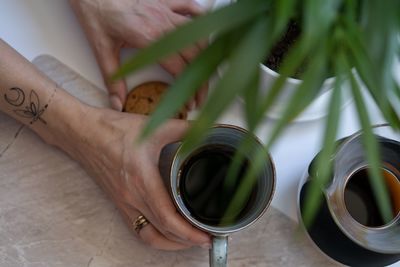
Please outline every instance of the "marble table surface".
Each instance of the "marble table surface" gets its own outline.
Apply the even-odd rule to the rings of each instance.
[[[81,167],[62,152],[55,148],[47,145],[29,129],[10,118],[0,113],[0,267],[55,267],[60,266],[77,267],[170,266],[208,266],[208,251],[198,248],[175,252],[165,252],[152,249],[135,238],[112,203]],[[326,259],[298,229],[297,224],[275,208],[271,207],[255,225],[231,236],[229,248],[229,266],[338,266]],[[40,56],[32,62],[46,74],[69,92],[92,105],[104,107],[108,105],[105,93],[50,56]]]

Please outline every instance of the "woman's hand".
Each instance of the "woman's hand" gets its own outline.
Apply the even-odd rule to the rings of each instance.
[[[140,238],[154,248],[169,250],[183,249],[194,245],[208,247],[210,243],[210,238],[207,234],[195,228],[184,219],[177,211],[161,179],[158,168],[158,161],[161,149],[167,144],[180,140],[188,126],[188,122],[179,120],[171,120],[158,129],[154,135],[144,142],[138,145],[134,142],[143,127],[147,117],[139,115],[122,113],[110,110],[89,108],[84,119],[85,123],[77,133],[68,133],[69,139],[61,136],[55,144],[66,151],[84,167],[97,181],[112,199],[123,215],[129,226],[133,228],[132,223],[141,213],[151,222],[138,232]]]
[[[135,141],[148,117],[118,112],[108,109],[99,109],[88,106],[69,94],[37,70],[33,65],[0,39],[0,112],[7,114],[28,126],[34,131],[45,141],[62,149],[81,164],[96,180],[113,200],[132,228],[132,221],[142,214],[149,220],[150,224],[146,225],[139,233],[140,238],[154,247],[169,250],[180,249],[195,245],[209,246],[210,240],[207,234],[193,227],[178,214],[162,182],[158,169],[158,161],[161,149],[167,144],[179,140],[188,126],[186,121],[172,120],[164,124],[154,135],[138,146]]]
[[[108,78],[116,71],[119,66],[120,49],[124,47],[139,48],[143,48],[177,26],[190,20],[190,17],[200,15],[203,11],[202,7],[193,0],[121,0],[117,1],[107,0],[69,0],[78,17],[84,29],[93,49],[107,86],[110,96],[110,101],[113,108],[117,110],[121,111],[126,98],[127,89],[124,81],[119,81],[114,83],[110,83]],[[159,63],[174,76],[177,76],[194,57],[198,54],[201,44],[184,50],[177,54]],[[192,108],[204,101],[207,92],[206,88],[199,91],[194,99],[187,107]]]

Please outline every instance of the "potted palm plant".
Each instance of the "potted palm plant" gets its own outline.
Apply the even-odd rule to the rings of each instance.
[[[396,0],[338,0],[320,1],[306,0],[302,1],[288,0],[238,0],[227,6],[208,13],[178,28],[136,55],[118,70],[113,79],[118,79],[147,65],[157,61],[188,46],[213,35],[213,42],[201,52],[174,83],[158,108],[150,119],[143,133],[144,137],[152,133],[162,122],[171,117],[193,96],[197,88],[213,75],[221,64],[225,65],[224,71],[196,120],[187,134],[185,145],[190,146],[199,141],[216,120],[238,96],[244,99],[247,126],[250,131],[255,131],[282,92],[287,79],[293,76],[299,68],[304,69],[299,76],[301,82],[290,96],[265,145],[268,150],[287,125],[306,108],[321,92],[325,80],[331,76],[335,76],[326,119],[323,148],[314,166],[318,171],[318,175],[307,194],[305,217],[307,222],[311,220],[320,202],[321,193],[319,189],[329,178],[332,168],[330,159],[336,148],[336,137],[340,114],[343,83],[349,83],[363,132],[362,140],[370,166],[369,171],[378,205],[384,218],[390,218],[390,203],[379,167],[378,144],[372,130],[371,125],[362,91],[365,89],[370,94],[389,125],[396,131],[400,130],[400,121],[396,104],[400,99],[400,87],[393,74],[393,65],[399,55],[400,2]],[[290,21],[300,18],[301,32],[296,41],[285,54],[278,69],[279,75],[269,87],[265,94],[261,94],[259,63],[265,61],[274,46],[282,37]],[[263,161],[261,154],[259,159],[253,163],[255,171]]]

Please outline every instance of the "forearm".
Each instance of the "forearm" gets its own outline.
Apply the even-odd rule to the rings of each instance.
[[[0,111],[4,112],[22,123],[28,126],[47,142],[54,145],[58,145],[58,139],[59,135],[76,135],[76,131],[80,118],[86,114],[87,106],[83,104],[60,88],[33,66],[33,65],[0,39]]]
[[[178,214],[163,185],[158,169],[158,159],[162,148],[167,144],[181,139],[187,128],[187,122],[176,120],[169,121],[159,129],[147,140],[137,145],[136,141],[148,117],[132,114],[128,114],[107,109],[96,109],[83,104],[68,94],[38,71],[29,62],[0,40],[0,111],[4,112],[27,125],[48,143],[58,146],[78,162],[87,170],[111,197],[132,228],[132,219],[137,217],[141,213],[151,219],[151,225],[141,231],[140,237],[157,248],[166,249],[181,249],[191,245],[210,244],[208,235],[194,228]]]

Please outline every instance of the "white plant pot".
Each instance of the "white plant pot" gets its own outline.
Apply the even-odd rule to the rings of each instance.
[[[328,109],[333,87],[336,78],[332,77],[325,80],[320,91],[320,93],[310,105],[292,121],[309,121],[319,119],[324,117],[328,114]],[[302,82],[302,80],[291,78],[287,78],[285,83],[279,96],[265,116],[272,119],[279,119],[282,115],[289,102],[291,97]],[[260,65],[260,91],[262,95],[266,95],[275,81],[279,78],[279,74],[261,63]],[[352,98],[350,92],[348,83],[346,81],[342,86],[342,96],[341,107],[342,109],[351,102]],[[213,10],[232,3],[234,0],[198,0],[196,1],[209,3],[211,1]],[[219,77],[223,72],[224,66],[221,66],[218,70]]]
[[[320,91],[320,93],[316,98],[295,120],[298,121],[306,121],[318,119],[326,116],[333,87],[334,87],[335,78],[332,77],[325,80]],[[287,78],[285,83],[278,97],[271,108],[265,115],[270,118],[277,119],[282,116],[291,98],[302,82],[302,80],[291,78]],[[260,91],[262,95],[266,95],[274,83],[279,78],[279,74],[262,64],[260,64]],[[346,100],[351,98],[345,93],[342,99],[342,105]]]

